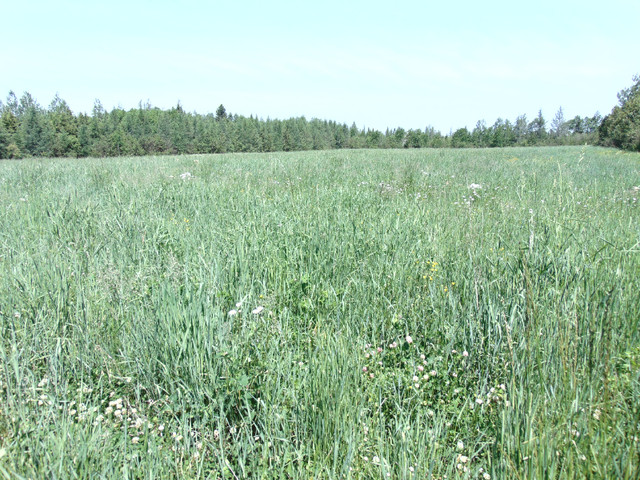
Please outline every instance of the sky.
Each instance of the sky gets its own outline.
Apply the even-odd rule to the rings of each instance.
[[[640,72],[640,39],[637,22],[640,17],[640,3],[636,0],[583,1],[543,0],[532,2],[496,1],[316,1],[135,1],[36,1],[25,0],[5,3],[0,34],[0,100],[12,90],[19,96],[27,90],[45,108],[58,93],[76,113],[90,113],[97,98],[108,111],[117,106],[129,110],[141,102],[165,109],[180,104],[188,111],[212,114],[221,103],[232,113],[263,118],[316,117],[381,130],[397,127],[423,129],[430,125],[445,134],[465,126],[472,130],[479,119],[491,125],[499,118],[513,120],[522,113],[531,121],[540,109],[549,123],[561,106],[566,119],[600,113],[606,116],[617,103],[617,92],[633,83],[632,77]]]

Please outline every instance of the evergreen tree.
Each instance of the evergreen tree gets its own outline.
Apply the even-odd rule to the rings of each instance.
[[[472,139],[474,146],[479,147],[487,147],[490,143],[490,136],[486,124],[485,120],[479,120],[472,132]]]
[[[53,132],[50,124],[46,121],[42,109],[27,91],[21,98],[18,108],[20,123],[16,136],[19,149],[24,154],[30,156],[47,156],[52,154],[52,142]]]
[[[565,122],[564,115],[562,107],[559,107],[559,109],[551,123],[551,135],[557,139],[563,137],[567,134],[568,128]]]
[[[6,159],[10,157],[8,152],[10,140],[10,136],[5,127],[4,126],[3,122],[0,122],[0,159]]]
[[[528,123],[527,119],[526,114],[524,114],[517,117],[515,122],[514,129],[514,134],[515,140],[517,144],[526,144],[526,138],[528,131]]]
[[[546,121],[543,116],[541,110],[540,110],[537,117],[528,125],[528,136],[532,144],[539,144],[543,142],[547,135],[546,126]]]
[[[225,107],[221,104],[220,104],[216,111],[216,120],[219,121],[227,120],[228,116]]]
[[[77,127],[77,121],[67,103],[56,94],[49,108],[48,117],[53,129],[52,148],[52,154],[55,156],[72,156],[74,157],[78,155],[79,143],[77,137],[78,130]]]

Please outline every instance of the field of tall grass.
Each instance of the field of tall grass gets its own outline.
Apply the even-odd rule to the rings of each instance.
[[[640,155],[589,147],[474,150],[384,150],[104,159],[3,161],[0,170],[0,478],[440,479],[639,478],[640,458]]]

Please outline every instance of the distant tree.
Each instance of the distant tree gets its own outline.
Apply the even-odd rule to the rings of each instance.
[[[18,128],[19,124],[19,120],[11,110],[10,108],[4,107],[0,116],[0,122],[6,130],[11,135],[15,134]]]
[[[9,91],[6,99],[6,103],[3,108],[3,111],[7,110],[15,116],[18,117],[18,107],[19,103],[15,93],[13,91]]]
[[[25,92],[21,98],[18,108],[20,124],[16,135],[20,151],[29,156],[47,156],[52,154],[51,148],[53,133],[51,126],[47,121],[41,108],[29,93]]]
[[[541,143],[545,139],[547,135],[546,126],[546,121],[543,116],[541,110],[540,110],[537,117],[528,125],[528,137],[531,139],[532,143]]]
[[[490,142],[488,136],[488,129],[485,120],[479,120],[471,134],[473,144],[477,147],[484,147],[488,146]]]
[[[472,145],[472,136],[466,127],[458,129],[454,132],[451,138],[451,143],[452,147],[457,148],[461,148],[468,147]]]
[[[19,118],[25,115],[30,109],[34,109],[38,111],[41,110],[41,107],[29,92],[24,92],[19,101],[17,107],[17,115]]]
[[[593,117],[584,117],[583,122],[584,133],[592,133],[597,132],[603,120],[603,119],[599,112],[596,112]]]
[[[411,129],[406,133],[406,137],[405,148],[421,148],[423,145],[423,135],[421,130],[415,129]]]
[[[516,141],[515,135],[513,129],[513,127],[509,121],[498,118],[491,129],[491,136],[490,147],[504,147],[513,145]]]
[[[10,141],[10,136],[2,122],[0,122],[0,159],[5,159],[9,158],[8,153],[8,149]]]
[[[220,104],[216,111],[216,120],[219,121],[225,120],[228,118],[227,113],[225,107],[221,104]]]
[[[56,94],[48,110],[48,117],[53,129],[52,148],[52,154],[55,156],[77,156],[79,147],[77,135],[78,134],[77,121],[67,103]]]
[[[528,131],[528,123],[527,119],[526,114],[524,114],[517,117],[515,122],[514,129],[514,134],[515,140],[517,144],[525,144]]]
[[[585,125],[582,118],[579,116],[577,116],[572,119],[565,122],[565,128],[567,129],[568,133],[572,135],[585,133]]]
[[[389,136],[389,143],[392,148],[401,148],[405,147],[406,137],[407,134],[404,128],[399,127],[389,132],[388,138]]]
[[[366,134],[366,146],[369,148],[381,148],[381,142],[383,141],[383,137],[382,133],[374,129],[369,129]]]
[[[560,107],[551,123],[551,135],[557,139],[563,137],[568,133],[568,129],[565,123],[564,115],[562,107]]]

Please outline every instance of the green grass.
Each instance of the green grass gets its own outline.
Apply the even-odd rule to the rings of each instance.
[[[640,155],[589,147],[529,148],[525,149],[353,151],[110,159],[4,161],[0,170],[0,478],[394,478],[637,478],[640,471],[640,204]]]

